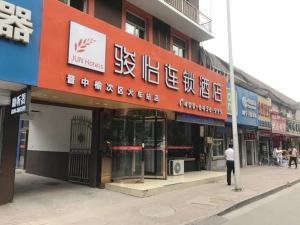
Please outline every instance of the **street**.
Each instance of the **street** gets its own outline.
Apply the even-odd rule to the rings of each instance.
[[[242,225],[280,225],[284,224],[295,225],[299,225],[300,223],[299,211],[300,193],[300,183],[287,189],[265,198],[246,206],[227,214],[221,217],[217,216],[214,216],[208,219],[192,223],[194,225],[198,224],[201,225]]]
[[[155,224],[159,225],[190,224],[217,225],[226,222],[229,224],[246,224],[246,222],[252,222],[243,218],[253,217],[251,210],[257,208],[253,207],[246,211],[239,210],[222,217],[213,216],[220,212],[242,201],[258,195],[274,188],[299,180],[299,170],[275,167],[249,167],[241,170],[242,182],[244,188],[242,192],[232,192],[233,186],[227,186],[225,179],[215,183],[206,184],[160,194],[146,198],[139,198],[118,193],[102,189],[95,189],[58,180],[26,174],[17,174],[16,178],[15,197],[14,202],[0,207],[0,225],[72,225],[76,224],[95,225],[150,225]],[[266,207],[258,210],[265,213],[268,217],[264,217],[258,216],[256,225],[263,219],[267,220],[269,216],[274,214],[269,212],[267,205],[259,203]],[[275,215],[285,215],[283,221],[291,216],[285,212],[292,212],[296,210],[286,209]],[[297,188],[292,187],[285,189],[290,193],[300,194],[300,189],[298,184]],[[282,203],[282,208],[286,208],[288,201],[283,195],[284,200],[275,198],[274,201]],[[202,223],[204,219],[214,217],[212,223]],[[294,203],[299,202],[299,195]],[[294,218],[295,224],[300,224]],[[272,223],[263,223],[267,225]],[[243,223],[239,222],[243,219]]]

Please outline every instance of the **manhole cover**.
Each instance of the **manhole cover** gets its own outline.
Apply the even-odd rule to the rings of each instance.
[[[148,217],[157,218],[162,218],[171,216],[175,214],[175,210],[172,208],[168,206],[152,205],[148,205],[143,207],[140,209],[140,214]]]
[[[43,184],[46,184],[44,185],[52,186],[56,186],[60,184],[59,182],[47,182]]]

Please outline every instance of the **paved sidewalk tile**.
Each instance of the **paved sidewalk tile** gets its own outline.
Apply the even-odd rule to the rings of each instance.
[[[206,218],[209,225],[210,219],[218,219],[218,217],[214,217],[217,213],[237,203],[293,181],[300,179],[300,170],[275,167],[250,167],[241,170],[241,180],[243,188],[243,192],[233,192],[233,186],[227,186],[225,180],[214,183],[200,185],[145,198],[139,198],[109,191],[101,189],[94,189],[57,180],[35,176],[27,174],[16,174],[16,193],[14,202],[0,207],[0,225],[75,225],[79,224],[90,225],[148,225],[156,224],[171,225],[195,223]]]

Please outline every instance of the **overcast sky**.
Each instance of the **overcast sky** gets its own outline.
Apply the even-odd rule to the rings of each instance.
[[[231,0],[231,16],[232,26],[234,66],[238,67],[253,76],[295,100],[300,102],[300,0]],[[206,49],[227,61],[228,61],[227,19],[226,9],[227,0],[200,0],[200,10],[204,11],[206,15],[211,16],[212,20],[212,28],[215,38],[211,40],[204,42],[203,45]],[[210,1],[212,6],[210,11]]]

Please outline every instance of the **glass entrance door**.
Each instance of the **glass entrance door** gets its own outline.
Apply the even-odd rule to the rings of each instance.
[[[166,178],[166,121],[164,118],[155,116],[149,116],[147,117],[115,117],[112,122],[112,177],[114,180],[135,178],[139,178],[144,174],[145,178],[157,178],[162,179]],[[144,157],[144,173],[142,172],[142,163]]]
[[[152,178],[166,178],[166,132],[165,123],[166,125],[165,119],[149,118],[151,119],[145,118],[144,142],[145,148],[144,146],[145,168],[145,177]]]

